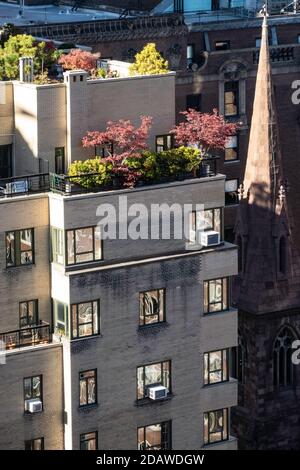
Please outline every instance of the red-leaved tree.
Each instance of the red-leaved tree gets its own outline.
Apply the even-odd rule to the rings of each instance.
[[[212,114],[199,112],[193,109],[186,111],[180,112],[186,119],[178,125],[171,131],[175,136],[176,143],[179,145],[194,145],[198,147],[203,156],[210,152],[211,150],[224,149],[229,138],[231,136],[235,135],[239,126],[234,123],[230,123],[226,122],[223,116],[219,115],[217,110],[215,108]]]
[[[64,54],[59,58],[59,62],[65,70],[77,70],[81,69],[90,72],[96,68],[97,59],[99,58],[100,54],[93,54],[87,51],[82,50],[78,49],[72,49],[68,54]]]
[[[152,118],[148,116],[141,116],[141,126],[135,127],[130,120],[108,121],[106,131],[88,131],[82,140],[83,147],[87,148],[99,146],[104,146],[108,155],[105,158],[113,164],[113,173],[122,177],[124,181],[124,185],[130,187],[134,185],[140,175],[138,172],[128,168],[127,163],[131,158],[140,158],[142,151],[147,149],[147,141],[152,122]]]

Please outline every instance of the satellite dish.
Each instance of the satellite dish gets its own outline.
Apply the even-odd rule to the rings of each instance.
[[[198,69],[198,64],[197,63],[193,63],[191,67],[192,71],[196,72]]]

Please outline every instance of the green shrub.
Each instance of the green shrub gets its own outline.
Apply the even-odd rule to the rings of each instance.
[[[91,188],[99,186],[106,186],[112,184],[112,164],[109,162],[99,157],[94,158],[83,161],[76,161],[71,164],[68,171],[68,176],[78,176],[78,178],[72,178],[71,181],[85,188]],[[83,176],[86,174],[90,174],[93,173],[98,173],[95,175],[91,175]]]

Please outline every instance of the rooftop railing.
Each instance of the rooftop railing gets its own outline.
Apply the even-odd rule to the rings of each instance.
[[[41,322],[41,324],[20,329],[6,332],[0,334],[0,340],[4,346],[6,350],[19,349],[25,347],[34,346],[42,344],[48,344],[52,342],[52,338],[50,330],[50,325],[45,322]]]
[[[65,195],[70,195],[94,192],[101,192],[122,189],[120,178],[112,178],[112,184],[105,186],[96,184],[97,177],[102,176],[98,173],[92,173],[80,174],[72,176],[64,175],[59,175],[54,173],[50,173],[50,189],[51,191]],[[198,170],[194,173],[178,173],[171,176],[162,176],[159,180],[145,181],[141,180],[136,183],[136,187],[143,186],[149,186],[157,184],[163,184],[190,179],[207,177],[211,177],[217,175],[217,163],[218,157],[211,156],[203,159]]]
[[[7,197],[11,197],[19,195],[24,195],[49,191],[50,187],[49,178],[49,173],[39,173],[39,174],[19,176],[8,178],[0,178],[0,198]]]

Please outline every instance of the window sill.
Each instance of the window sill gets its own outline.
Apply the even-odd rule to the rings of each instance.
[[[225,380],[223,381],[210,384],[205,384],[203,385],[203,389],[213,388],[216,387],[221,386],[227,384],[229,385],[230,384],[238,383],[237,379],[231,377],[227,380]]]
[[[240,163],[240,159],[232,160],[225,160],[224,158],[224,164],[227,164],[225,165],[229,164]]]
[[[163,330],[169,327],[169,322],[168,324],[165,320],[164,322],[160,322],[144,325],[139,325],[137,331],[138,333],[142,335],[153,334],[157,333],[161,330]]]
[[[239,205],[239,203],[233,203],[231,204],[225,204],[224,208],[225,206],[225,208],[232,207],[238,207]]]
[[[22,268],[26,268],[30,267],[35,266],[35,263],[30,263],[26,264],[18,265],[10,266],[6,266],[6,269],[10,270],[11,269]]]
[[[76,338],[72,338],[69,340],[73,343],[80,341],[81,341],[97,338],[102,338],[102,334],[100,333],[98,334],[97,334],[86,336]]]
[[[145,398],[138,400],[135,401],[135,404],[137,407],[149,405],[157,403],[159,403],[161,404],[165,402],[169,402],[172,399],[174,395],[171,393],[169,393],[167,397],[156,400],[152,400],[149,398]]]
[[[98,408],[98,403],[92,403],[94,404],[83,405],[78,407],[78,411],[81,413],[83,413],[87,412],[87,413],[93,410]]]

